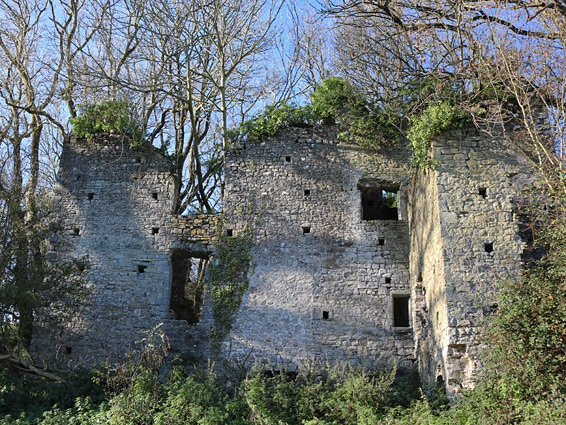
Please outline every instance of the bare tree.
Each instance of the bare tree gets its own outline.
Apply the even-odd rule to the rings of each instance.
[[[564,80],[566,8],[564,2],[483,1],[451,0],[439,1],[355,0],[335,1],[331,0],[321,5],[324,12],[335,20],[337,33],[338,69],[371,94],[375,101],[406,116],[427,105],[430,99],[444,96],[443,88],[449,87],[450,96],[471,113],[479,125],[500,124],[499,129],[506,130],[504,124],[511,120],[516,124],[509,138],[526,153],[545,178],[548,192],[556,201],[560,211],[565,212],[564,160],[565,102],[566,85]],[[407,101],[407,93],[415,92],[414,85],[429,84],[419,102]],[[489,114],[474,114],[488,108]]]
[[[165,146],[171,141],[170,153],[175,162],[178,196],[175,210],[179,213],[189,210],[212,211],[217,208],[223,150],[227,148],[227,131],[231,123],[240,121],[253,110],[254,105],[271,94],[267,82],[280,86],[276,81],[266,79],[267,61],[272,58],[277,35],[275,23],[283,4],[281,0],[270,2],[263,0],[215,1],[191,0],[144,2],[137,0],[126,0],[118,11],[107,17],[102,29],[98,34],[98,42],[104,49],[90,50],[82,74],[88,76],[92,87],[104,88],[108,98],[123,98],[135,101],[150,142]]]
[[[47,208],[43,195],[52,176],[43,173],[44,153],[51,154],[52,137],[60,138],[67,131],[62,104],[72,106],[73,92],[68,77],[74,57],[88,41],[88,36],[81,42],[78,35],[87,36],[89,31],[77,32],[83,2],[73,0],[57,3],[47,0],[33,0],[22,2],[0,1],[0,151],[1,164],[0,187],[0,214],[3,224],[1,235],[0,258],[0,330],[3,342],[0,346],[0,357],[31,371],[36,369],[19,357],[17,351],[26,351],[32,337],[35,311],[46,303],[49,295],[57,293],[61,300],[72,298],[73,290],[58,292],[68,281],[51,281],[47,275],[48,266],[45,260],[45,247]]]

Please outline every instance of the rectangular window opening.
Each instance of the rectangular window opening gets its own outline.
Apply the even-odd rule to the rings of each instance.
[[[385,241],[385,238],[378,238],[378,244],[379,246],[383,246]]]
[[[323,311],[322,314],[322,319],[325,320],[329,320],[329,311]]]
[[[226,230],[226,234],[228,237],[232,237],[233,235],[233,229],[228,229]]]
[[[179,249],[177,249],[172,252],[171,264],[172,268],[172,275],[170,301],[170,310],[174,315],[175,319],[180,320],[185,320],[190,324],[198,323],[202,317],[204,294],[204,280],[206,267],[208,263],[208,259],[206,255],[196,257],[194,253]]]
[[[482,195],[482,198],[486,199],[487,197],[487,188],[480,188],[478,189],[478,193],[481,197]]]
[[[394,295],[392,300],[393,302],[393,327],[410,327],[409,310],[409,306],[410,296],[406,295]]]
[[[493,243],[485,243],[484,246],[485,252],[490,253],[494,251]]]
[[[361,193],[362,215],[362,220],[398,220],[398,208],[397,189],[392,187],[387,187],[379,186],[373,187],[363,186],[359,183],[358,188]]]
[[[391,277],[385,277],[385,283],[387,284],[391,283]]]
[[[94,193],[88,193],[88,195],[87,196],[89,201],[93,200],[94,198]]]
[[[73,228],[73,235],[76,236],[80,236],[80,230],[79,228],[75,228],[74,230]]]
[[[159,228],[155,227],[153,229],[152,227],[151,234],[153,235],[157,235],[159,232]]]
[[[291,156],[285,156],[285,161],[286,163],[290,163],[291,161]]]
[[[305,190],[304,191],[304,196],[310,196],[311,192],[311,191],[307,189]]]
[[[152,198],[155,200],[159,199],[158,198],[158,194],[157,192],[153,192],[152,194]]]
[[[309,234],[311,232],[311,228],[309,227],[304,226],[303,228],[302,226],[303,234]]]
[[[137,268],[138,274],[146,273],[145,272],[145,271],[147,268],[147,266],[145,265],[138,265]]]

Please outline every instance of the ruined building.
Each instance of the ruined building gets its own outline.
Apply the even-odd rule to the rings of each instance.
[[[410,154],[404,144],[387,145],[373,152],[339,141],[331,126],[306,129],[286,129],[267,141],[251,142],[227,153],[222,219],[219,215],[173,216],[175,186],[170,164],[156,149],[134,150],[118,135],[101,135],[92,140],[65,139],[56,194],[61,210],[61,228],[51,258],[85,257],[88,265],[83,273],[93,290],[88,305],[77,312],[76,320],[55,336],[40,330],[34,340],[34,350],[45,355],[56,353],[74,363],[113,357],[141,338],[139,333],[160,323],[175,349],[206,357],[210,354],[210,330],[214,320],[201,259],[215,260],[215,237],[236,237],[247,228],[252,230],[250,279],[228,334],[220,347],[220,355],[243,362],[296,367],[343,360],[373,367],[418,368],[426,384],[442,379],[451,395],[469,385],[478,368],[481,326],[493,307],[492,291],[501,281],[519,277],[522,247],[512,202],[531,176],[527,162],[501,140],[478,133],[475,129],[451,131],[434,141],[432,155],[438,162],[437,170],[415,171],[408,168]]]

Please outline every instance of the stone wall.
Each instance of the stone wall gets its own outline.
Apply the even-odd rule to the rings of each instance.
[[[530,184],[534,176],[526,160],[510,146],[501,140],[481,134],[474,130],[449,132],[434,142],[433,156],[439,163],[437,170],[418,173],[411,191],[411,269],[413,288],[413,296],[416,300],[415,321],[415,334],[421,374],[430,385],[439,378],[446,383],[448,394],[454,397],[462,388],[471,387],[481,364],[480,353],[484,347],[481,338],[483,326],[494,308],[494,291],[501,282],[519,278],[523,243],[519,235],[518,221],[514,215],[513,200],[519,192]]]
[[[65,139],[63,148],[54,203],[60,208],[61,230],[54,241],[55,252],[50,253],[50,259],[63,262],[71,258],[83,258],[87,265],[82,277],[88,282],[91,293],[85,306],[78,311],[76,319],[63,330],[54,334],[48,329],[37,328],[32,349],[44,356],[61,355],[63,359],[76,363],[114,359],[142,337],[141,332],[151,329],[161,323],[173,340],[174,349],[183,349],[194,346],[208,319],[205,314],[203,322],[193,326],[175,319],[170,311],[171,277],[171,259],[173,250],[185,250],[200,257],[208,256],[212,250],[210,244],[215,234],[215,218],[207,216],[185,217],[172,215],[175,203],[174,180],[170,162],[154,149],[135,150],[130,147],[128,139],[117,135],[108,134],[89,140]]]
[[[85,256],[88,266],[83,273],[93,292],[88,303],[60,334],[40,327],[33,340],[33,350],[45,356],[58,353],[73,362],[111,360],[140,338],[140,333],[161,323],[174,348],[206,359],[210,354],[209,333],[213,320],[209,291],[198,286],[200,309],[188,312],[178,307],[179,276],[187,275],[190,262],[214,257],[214,243],[220,230],[233,237],[247,227],[253,229],[253,265],[249,271],[250,283],[236,314],[231,331],[221,347],[221,355],[243,364],[262,363],[269,368],[311,366],[343,361],[381,368],[396,364],[403,370],[417,365],[428,386],[439,380],[446,383],[450,397],[472,384],[480,365],[482,327],[494,308],[493,293],[500,281],[519,277],[522,245],[512,199],[535,179],[525,159],[503,141],[472,130],[448,132],[433,143],[432,155],[438,162],[438,169],[414,171],[408,168],[410,153],[403,142],[371,151],[339,141],[332,127],[317,126],[313,129],[287,129],[266,140],[247,144],[226,154],[225,191],[221,223],[211,214],[188,217],[174,215],[175,183],[170,162],[155,149],[135,150],[119,135],[104,135],[93,140],[66,139],[63,147],[56,198],[61,210],[61,230],[50,257],[56,261]]]
[[[290,129],[262,142],[252,142],[227,156],[225,207],[226,228],[236,233],[248,224],[255,231],[254,264],[249,290],[245,295],[231,333],[224,348],[227,355],[238,360],[270,362],[271,366],[283,364],[299,365],[343,360],[375,367],[391,366],[395,359],[401,368],[410,368],[414,363],[412,327],[394,327],[392,313],[393,296],[410,294],[408,262],[409,243],[406,191],[409,180],[408,153],[403,145],[386,148],[368,154],[354,146],[338,143],[335,133],[329,127],[315,130]],[[399,220],[362,220],[361,188],[392,188],[398,190]]]

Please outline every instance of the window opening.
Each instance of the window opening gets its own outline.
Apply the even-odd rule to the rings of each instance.
[[[145,272],[145,271],[147,268],[147,266],[145,265],[138,265],[137,268],[138,274],[146,273]]]
[[[70,346],[66,346],[65,349],[65,354],[68,355],[72,354],[72,347]]]
[[[379,246],[383,246],[385,241],[385,238],[378,238],[378,244]]]
[[[386,284],[391,283],[391,277],[385,277],[385,282]]]
[[[94,193],[88,193],[88,194],[87,196],[89,201],[94,199]]]
[[[74,230],[73,228],[73,235],[76,236],[80,236],[80,230],[79,228],[75,228]]]
[[[153,192],[152,194],[152,198],[155,200],[159,199],[158,198],[158,194],[157,192]]]
[[[208,262],[207,256],[203,255],[198,257],[184,250],[174,250],[172,254],[172,282],[170,298],[170,309],[176,320],[185,320],[189,323],[198,323],[202,317],[204,294],[204,279],[206,266]]]
[[[494,251],[493,244],[494,243],[485,243],[484,246],[485,252],[490,253]]]
[[[397,189],[387,187],[368,187],[358,185],[359,190],[361,191],[362,217],[363,220],[398,220],[398,208]]]
[[[311,228],[309,227],[302,227],[303,233],[304,234],[309,234],[311,232]]]
[[[409,327],[409,303],[410,297],[407,295],[394,295],[393,298],[393,327]]]
[[[310,190],[306,189],[305,191],[304,189],[304,196],[310,196],[310,192],[311,194]]]
[[[478,193],[481,197],[482,195],[482,198],[486,199],[487,197],[487,188],[480,188],[478,189]]]
[[[291,156],[285,156],[285,162],[290,163],[291,161]]]
[[[327,311],[323,311],[322,314],[322,319],[325,320],[329,320],[329,312]]]
[[[233,229],[228,229],[226,230],[226,234],[228,237],[232,237],[233,235]]]
[[[159,228],[155,227],[153,228],[152,229],[151,234],[154,235],[158,234],[159,232]]]

